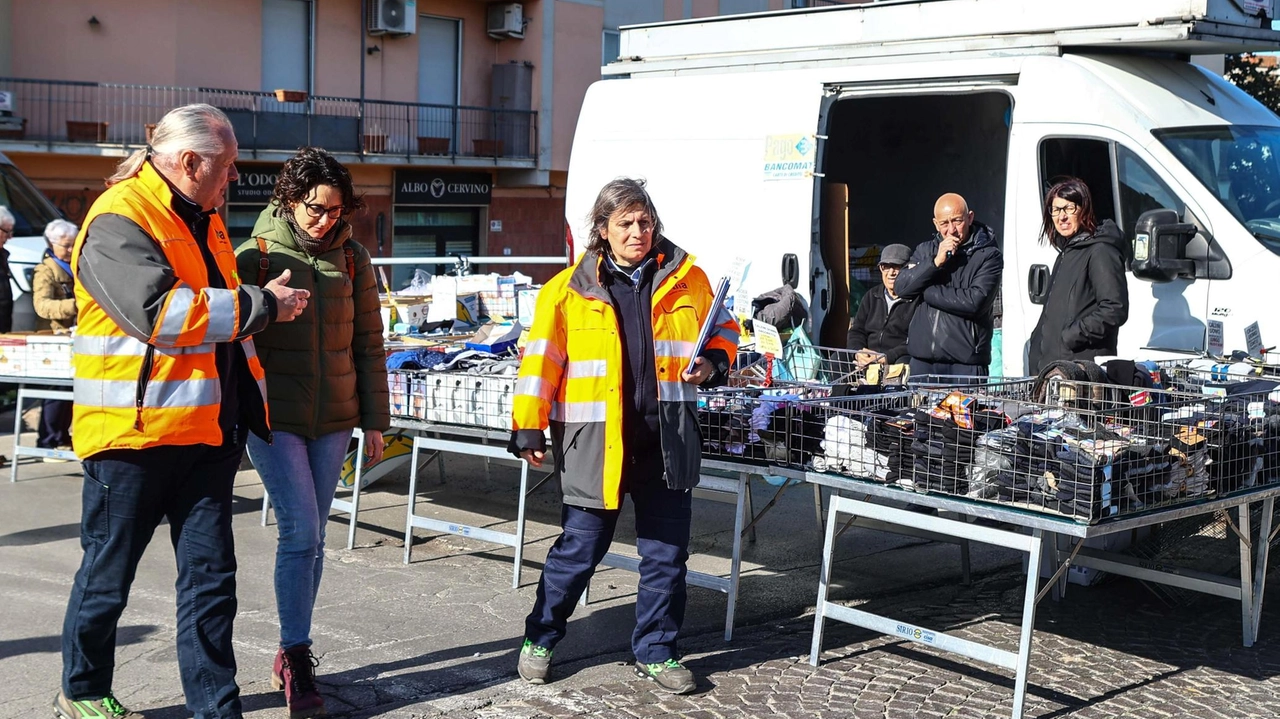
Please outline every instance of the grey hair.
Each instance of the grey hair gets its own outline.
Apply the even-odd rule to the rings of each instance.
[[[661,235],[663,227],[650,196],[645,188],[646,184],[645,180],[620,177],[606,184],[599,193],[586,219],[590,240],[587,245],[587,250],[602,253],[608,251],[608,241],[601,233],[607,231],[609,219],[617,212],[641,209],[652,219],[655,242]]]
[[[115,173],[105,181],[108,186],[135,176],[140,172],[146,159],[150,156],[156,165],[167,169],[176,167],[179,155],[184,151],[192,151],[204,158],[213,158],[225,150],[224,134],[233,134],[230,121],[222,110],[207,104],[199,103],[182,106],[169,111],[156,125],[148,148],[135,151],[118,165]]]
[[[0,225],[16,225],[16,218],[6,206],[0,204]]]
[[[56,219],[48,223],[44,231],[44,236],[47,242],[55,245],[55,241],[61,238],[70,238],[74,240],[79,231],[78,227],[73,223],[64,219]]]

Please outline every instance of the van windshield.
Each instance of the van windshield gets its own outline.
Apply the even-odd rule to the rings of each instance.
[[[1275,127],[1231,125],[1233,126],[1185,128],[1158,130],[1154,134],[1224,205],[1241,222],[1273,253],[1280,255],[1280,128]]]
[[[42,236],[47,224],[60,216],[51,203],[12,165],[0,163],[0,204],[8,208],[15,218],[14,235],[18,237]]]

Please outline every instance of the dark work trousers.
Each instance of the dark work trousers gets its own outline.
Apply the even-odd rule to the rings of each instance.
[[[243,440],[220,446],[165,446],[136,450],[109,450],[84,461],[81,531],[82,564],[75,577],[62,633],[63,691],[71,700],[98,699],[112,691],[117,623],[125,607],[139,561],[160,521],[167,518],[177,566],[177,654],[188,711],[197,719],[237,719],[242,716],[232,643],[232,627],[237,608],[232,513],[232,488],[243,451]]]
[[[687,599],[686,582],[692,492],[667,489],[661,472],[640,477],[626,486],[634,504],[638,550],[640,557],[635,627],[631,641],[636,659],[645,664],[680,658],[675,644],[684,619]],[[537,590],[535,606],[526,620],[525,638],[550,650],[565,636],[568,619],[585,590],[597,566],[609,549],[621,510],[587,509],[567,504],[562,507],[562,533],[549,552]]]
[[[72,420],[73,402],[69,400],[43,400],[37,439],[37,447],[52,449],[62,446],[68,446],[72,444],[69,431]]]
[[[923,380],[930,376],[936,376],[946,381],[952,378],[961,377],[984,378],[988,376],[988,365],[975,365],[947,363],[933,363],[912,359],[909,364],[913,380]]]

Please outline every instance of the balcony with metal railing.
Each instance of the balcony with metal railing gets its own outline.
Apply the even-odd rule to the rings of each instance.
[[[243,159],[283,160],[304,145],[320,146],[346,160],[402,164],[481,166],[533,168],[538,154],[537,113],[533,111],[412,103],[286,93],[108,83],[40,80],[0,76],[0,93],[9,93],[7,117],[0,117],[0,149],[78,154],[122,155],[146,144],[156,123],[169,109],[189,103],[206,103],[222,109],[232,122]]]

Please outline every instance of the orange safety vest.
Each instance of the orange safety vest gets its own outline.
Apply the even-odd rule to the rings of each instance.
[[[107,449],[142,449],[146,447],[202,444],[218,446],[224,441],[218,420],[223,395],[215,361],[215,344],[235,341],[240,325],[236,258],[220,216],[211,215],[207,242],[228,289],[210,288],[205,260],[190,229],[172,209],[173,190],[148,162],[137,176],[113,185],[93,203],[73,247],[72,267],[76,267],[90,227],[98,215],[116,214],[134,221],[158,244],[178,280],[168,294],[149,338],[122,330],[80,283],[74,286],[79,318],[74,341],[74,387],[73,442],[76,455],[85,459]],[[239,339],[265,405],[265,374],[250,337]]]
[[[540,290],[533,323],[523,355],[512,403],[514,430],[550,430],[566,504],[614,510],[621,506],[621,479],[624,457],[622,351],[619,323],[609,295],[599,282],[601,255],[587,251],[575,266],[560,272]],[[653,279],[652,320],[661,445],[668,488],[691,489],[698,483],[701,451],[697,421],[697,387],[681,380],[705,318],[713,314],[715,326],[706,348],[724,350],[731,364],[737,352],[739,325],[724,307],[712,307],[714,295],[706,274],[692,263],[694,258],[665,239],[658,244],[659,268]]]

